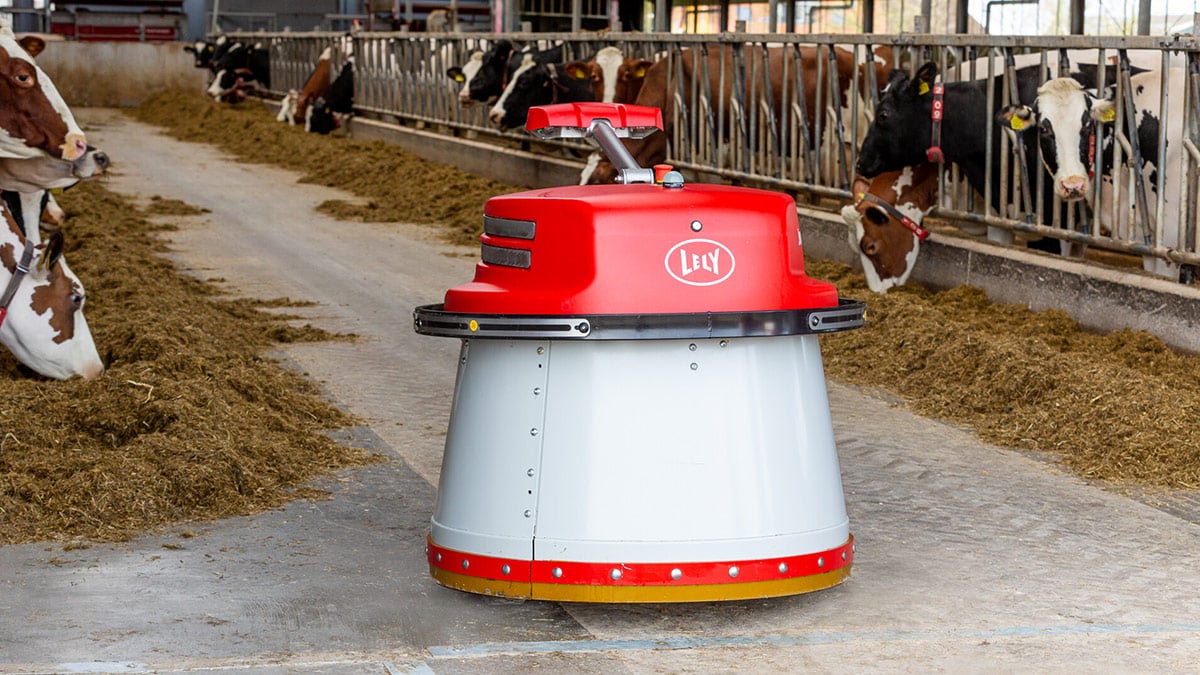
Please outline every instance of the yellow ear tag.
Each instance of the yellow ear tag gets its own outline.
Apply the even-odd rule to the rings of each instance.
[[[1099,118],[1101,122],[1110,123],[1115,121],[1116,113],[1114,108],[1110,108],[1101,112]]]
[[[1014,130],[1019,131],[1023,130],[1025,125],[1023,121],[1020,117],[1015,114],[1013,114],[1010,119],[1010,127]]]
[[[930,92],[930,87],[928,83],[921,81],[919,88],[919,95],[924,95]]]
[[[861,200],[865,198],[865,194],[861,192],[860,192],[858,193],[857,194],[857,200]]]

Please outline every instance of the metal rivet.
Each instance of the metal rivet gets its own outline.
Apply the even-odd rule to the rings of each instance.
[[[730,566],[728,573],[731,578],[736,578],[739,573],[739,568],[736,566]]]
[[[694,362],[690,364],[690,369],[694,371],[698,369],[698,364]]]
[[[702,228],[702,223],[697,220],[691,222],[690,226],[693,232],[699,232]]]
[[[781,562],[778,567],[779,573],[782,574],[786,574],[789,568],[786,562]]]
[[[673,580],[678,580],[682,578],[682,572],[679,568],[671,569],[670,575]]]
[[[541,393],[541,388],[539,387],[535,387],[533,391],[534,396],[539,396]]]
[[[501,570],[502,574],[506,575],[510,574],[511,570],[510,566],[508,564],[504,564],[503,566],[502,564]]]
[[[442,561],[442,555],[440,552],[435,555],[435,559],[437,563]]]
[[[536,428],[532,428],[530,431],[530,435],[535,437],[539,435],[539,430]]]
[[[823,568],[825,563],[824,559],[823,557],[819,557],[817,561],[817,565],[819,568]]]
[[[845,551],[843,551],[841,555],[843,561],[847,560],[847,552]]]
[[[725,340],[721,340],[719,343],[719,347],[723,348],[727,347],[729,341]]]
[[[688,347],[690,351],[696,351],[698,346],[694,343],[690,343]]]
[[[532,515],[532,511],[528,509],[524,511],[524,516],[529,519]]]
[[[535,470],[533,468],[529,468],[528,470],[527,468],[527,476],[532,478],[535,474]]]
[[[538,355],[544,354],[545,348],[539,346],[536,351]]]
[[[622,575],[621,570],[613,568],[610,573],[610,578],[615,581],[621,579]]]
[[[466,571],[469,567],[469,560],[465,559],[462,562],[462,568]]]
[[[556,578],[561,578],[563,575],[563,570],[557,567],[552,570],[552,575]]]

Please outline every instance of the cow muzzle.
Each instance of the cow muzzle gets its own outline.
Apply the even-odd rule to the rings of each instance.
[[[1068,176],[1057,182],[1056,191],[1060,198],[1066,201],[1076,201],[1084,199],[1088,196],[1088,179],[1083,176]]]

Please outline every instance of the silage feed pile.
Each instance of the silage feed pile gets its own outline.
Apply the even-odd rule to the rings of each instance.
[[[302,127],[291,127],[274,119],[262,106],[250,101],[236,106],[219,105],[201,96],[161,92],[130,112],[139,120],[168,128],[172,136],[181,140],[211,143],[249,163],[271,164],[302,173],[301,181],[338,188],[366,198],[362,204],[336,200],[323,203],[319,209],[334,218],[381,222],[435,223],[449,230],[452,243],[475,245],[482,226],[482,203],[492,196],[521,189],[515,186],[468,174],[452,167],[423,160],[399,148],[379,141],[360,141],[305,133]]]
[[[355,420],[327,404],[308,380],[264,356],[274,343],[338,338],[262,309],[295,305],[286,299],[270,302],[218,299],[216,286],[181,274],[160,254],[164,245],[153,233],[170,227],[149,223],[146,212],[94,182],[79,185],[58,197],[70,217],[64,228],[67,260],[87,288],[86,317],[108,371],[96,380],[51,381],[33,374],[0,348],[0,544],[36,541],[120,541],[164,526],[264,511],[299,497],[320,497],[309,481],[342,468],[377,460],[362,451],[337,445],[325,432],[354,425]],[[173,199],[154,199],[148,208],[151,214],[194,214],[195,209]]]
[[[1051,453],[1082,477],[1140,487],[1195,489],[1200,483],[1200,358],[1176,354],[1148,333],[1122,331],[1102,337],[1083,331],[1064,312],[1031,312],[1022,306],[990,304],[980,290],[964,286],[935,294],[911,285],[879,296],[867,291],[863,277],[843,265],[810,261],[809,275],[837,283],[842,295],[867,301],[867,328],[822,337],[822,350],[831,379],[894,393],[914,411],[974,429],[983,439],[1000,445]],[[451,242],[472,244],[479,231],[483,204],[490,196],[519,189],[424,161],[395,147],[311,134],[275,121],[265,107],[251,103],[230,107],[196,96],[165,94],[152,99],[132,113],[140,120],[164,127],[176,138],[213,144],[250,162],[271,162],[303,172],[307,181],[339,187],[367,199],[367,207],[351,207],[347,215],[381,221],[442,223]]]

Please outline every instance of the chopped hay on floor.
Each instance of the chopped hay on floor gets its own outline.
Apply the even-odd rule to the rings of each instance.
[[[216,287],[180,273],[160,253],[165,247],[152,233],[171,227],[151,224],[134,205],[93,181],[64,192],[58,199],[70,217],[66,229],[66,257],[89,293],[85,314],[108,371],[94,381],[43,379],[24,368],[4,349],[0,354],[0,544],[73,539],[120,541],[173,524],[254,513],[283,505],[294,498],[321,496],[308,484],[316,477],[379,459],[363,451],[337,445],[325,432],[357,424],[354,418],[328,405],[310,381],[264,356],[274,342],[339,338],[312,326],[295,327],[288,318],[262,310],[290,303],[219,300]],[[157,200],[147,212],[197,210],[172,200]]]
[[[1200,367],[1200,358],[1171,352],[1160,340],[1144,332],[1119,331],[1103,336],[1084,331],[1063,311],[1032,312],[1021,306],[990,303],[980,289],[964,286],[936,294],[911,285],[879,296],[868,292],[862,275],[834,262],[811,262],[809,275],[838,283],[841,294],[868,302],[868,327],[821,338],[828,374],[839,381],[894,392],[914,411],[969,427],[990,443],[1051,453],[1080,476],[1119,484],[1194,489],[1200,486]],[[158,95],[133,112],[138,119],[167,128],[175,138],[214,144],[248,161],[273,163],[305,173],[305,180],[344,189],[369,200],[367,206],[347,207],[350,215],[384,221],[441,222],[451,243],[476,243],[484,201],[494,195],[518,189],[421,160],[395,147],[316,135],[277,122],[262,105],[221,106],[200,96]]]
[[[217,104],[203,96],[166,92],[154,95],[130,113],[140,121],[165,127],[179,140],[210,143],[246,162],[274,165],[301,173],[301,181],[342,189],[364,198],[363,203],[336,200],[323,203],[319,210],[335,218],[371,222],[399,222],[435,224],[450,230],[452,243],[475,245],[482,228],[482,203],[495,194],[517,191],[522,188],[469,174],[455,168],[424,160],[398,147],[379,141],[363,141],[305,133],[302,128],[279,122],[263,106],[251,101],[235,106]]]

